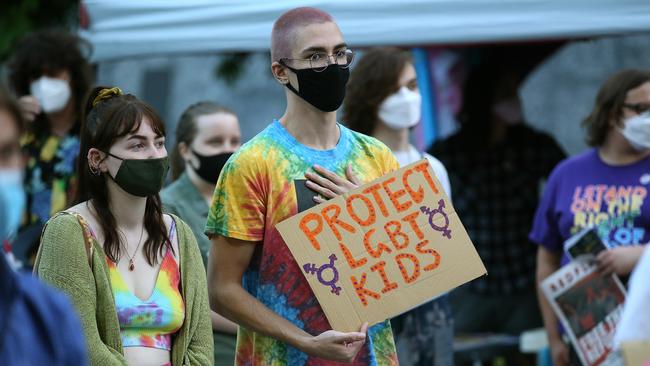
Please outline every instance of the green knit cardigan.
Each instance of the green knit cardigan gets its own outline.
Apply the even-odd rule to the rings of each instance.
[[[121,340],[119,323],[103,249],[94,241],[90,264],[84,240],[84,232],[75,214],[63,212],[50,219],[43,231],[34,271],[43,280],[59,288],[69,295],[79,314],[82,323],[91,365],[127,365],[124,355]],[[172,214],[177,226],[181,279],[181,291],[185,304],[185,317],[183,325],[173,336],[171,355],[172,366],[213,365],[213,342],[205,272],[196,239],[186,223]]]

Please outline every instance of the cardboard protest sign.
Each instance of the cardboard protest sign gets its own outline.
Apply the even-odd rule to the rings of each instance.
[[[629,341],[631,342],[621,343],[621,350],[626,366],[650,366],[650,341]]]
[[[486,270],[454,209],[427,161],[423,159],[283,221],[276,226],[307,279],[334,330],[355,331],[366,321],[372,325],[400,314],[462,284],[485,274]]]

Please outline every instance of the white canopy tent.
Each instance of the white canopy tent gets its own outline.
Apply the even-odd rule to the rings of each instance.
[[[396,45],[474,44],[488,42],[509,42],[576,38],[644,32],[650,31],[650,1],[646,0],[337,0],[323,1],[201,0],[174,1],[150,0],[83,0],[83,5],[89,20],[88,27],[80,33],[94,45],[93,60],[100,61],[147,55],[231,51],[263,51],[268,49],[270,32],[274,20],[284,11],[299,6],[314,6],[329,12],[334,16],[351,46]]]

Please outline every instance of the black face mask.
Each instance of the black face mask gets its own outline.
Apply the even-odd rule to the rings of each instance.
[[[209,183],[216,184],[218,180],[221,171],[223,167],[227,161],[233,153],[232,152],[222,153],[214,155],[202,155],[198,153],[192,149],[192,153],[199,159],[199,166],[198,168],[190,164],[195,172],[203,179]]]
[[[324,112],[331,112],[337,110],[341,105],[345,96],[346,85],[349,78],[349,67],[344,68],[336,64],[330,64],[322,72],[317,72],[312,69],[295,69],[285,65],[290,70],[294,72],[297,76],[299,87],[297,91],[290,83],[284,84],[287,88],[318,109]]]
[[[168,168],[168,157],[153,159],[127,159],[121,158],[110,153],[106,153],[114,158],[123,160],[114,178],[107,172],[106,174],[120,187],[129,194],[141,197],[145,197],[158,194],[164,183]]]

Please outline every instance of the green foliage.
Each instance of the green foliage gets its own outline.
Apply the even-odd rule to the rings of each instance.
[[[225,54],[216,69],[216,76],[223,79],[230,86],[234,85],[239,78],[243,73],[246,66],[246,62],[249,58],[250,54],[242,52],[237,53]]]
[[[4,0],[0,8],[0,61],[4,61],[9,55],[16,41],[28,33],[39,29],[55,27],[68,28],[73,28],[77,24],[77,19],[79,0],[12,0],[8,1]]]

